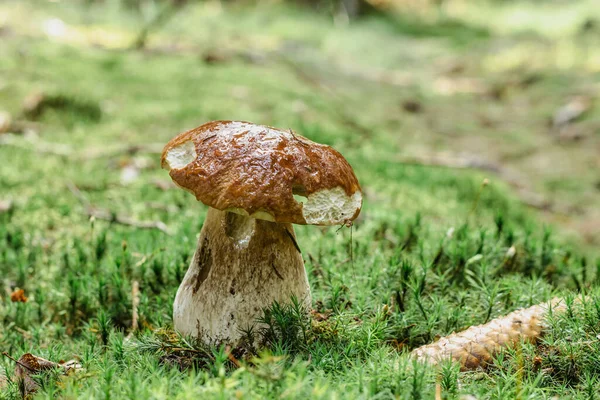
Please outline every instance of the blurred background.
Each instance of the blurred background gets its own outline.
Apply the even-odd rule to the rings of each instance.
[[[600,110],[597,100],[600,88],[600,10],[597,0],[375,0],[230,1],[156,0],[5,0],[0,3],[0,156],[3,160],[0,175],[0,200],[5,211],[21,203],[23,224],[55,227],[72,208],[58,200],[69,187],[81,195],[79,201],[121,205],[131,214],[143,217],[149,205],[127,204],[150,190],[166,190],[170,183],[156,161],[164,143],[175,134],[214,119],[241,119],[295,130],[314,140],[335,146],[353,163],[368,196],[376,203],[383,192],[371,183],[385,178],[385,170],[417,165],[436,170],[469,170],[492,181],[585,247],[594,248],[600,243]],[[382,202],[379,211],[416,208],[440,218],[451,218],[443,193],[427,198],[403,189],[401,177],[378,186],[389,188],[394,200]],[[440,183],[432,180],[422,192],[433,191]],[[105,210],[106,219],[117,211]]]

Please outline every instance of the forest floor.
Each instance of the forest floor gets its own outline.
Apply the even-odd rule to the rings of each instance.
[[[189,5],[149,35],[144,49],[131,49],[138,32],[156,10],[124,11],[117,1],[90,5],[61,2],[6,1],[0,9],[0,350],[15,359],[28,352],[54,361],[78,359],[85,371],[65,377],[40,377],[39,398],[433,398],[437,385],[445,399],[471,395],[477,398],[589,398],[600,391],[599,337],[600,233],[600,12],[593,2],[480,4],[450,1],[444,15],[419,12],[351,21],[284,5],[235,6],[212,2]],[[193,252],[207,208],[173,185],[158,161],[162,147],[175,134],[214,119],[246,120],[289,129],[339,150],[353,166],[364,191],[364,209],[352,228],[295,227],[313,294],[313,311],[309,320],[288,309],[276,309],[264,350],[235,359],[226,348],[205,348],[175,334],[172,327],[172,303]],[[442,336],[557,296],[571,296],[578,292],[590,293],[589,304],[548,322],[551,335],[504,353],[488,369],[461,373],[455,364],[436,368],[411,363],[407,351]],[[20,398],[21,389],[13,378],[16,364],[7,356],[0,359],[0,398]],[[137,308],[139,329],[132,333],[132,309]]]

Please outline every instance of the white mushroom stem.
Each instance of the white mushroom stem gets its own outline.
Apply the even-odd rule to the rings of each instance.
[[[296,245],[294,232],[291,224],[281,224],[247,217],[241,215],[209,208],[191,264],[177,293],[174,304],[174,326],[180,333],[196,337],[206,344],[216,345],[223,344],[236,345],[251,326],[257,332],[257,319],[262,315],[263,309],[271,306],[274,302],[289,303],[293,295],[308,309],[311,303],[310,291],[302,257]]]

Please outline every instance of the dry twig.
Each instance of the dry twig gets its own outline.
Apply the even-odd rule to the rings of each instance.
[[[77,186],[72,183],[67,183],[67,187],[71,192],[84,206],[88,216],[122,225],[130,226],[141,229],[156,229],[170,235],[168,228],[162,221],[138,221],[130,217],[116,214],[110,210],[97,208],[91,204],[81,192]]]
[[[135,279],[132,284],[132,333],[138,330],[138,320],[139,318],[138,309],[140,301],[139,290],[139,282]]]

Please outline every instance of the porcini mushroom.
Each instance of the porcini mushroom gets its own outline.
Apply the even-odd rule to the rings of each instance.
[[[361,189],[351,167],[340,153],[328,146],[315,143],[293,132],[247,122],[231,121],[214,121],[180,134],[171,140],[163,150],[161,164],[177,185],[189,191],[209,207],[192,261],[175,298],[173,314],[175,328],[181,333],[199,338],[203,343],[236,345],[245,331],[254,326],[263,309],[276,302],[287,303],[294,296],[308,309],[311,303],[310,290],[302,258],[292,224],[337,225],[348,223],[358,217],[362,204]]]

